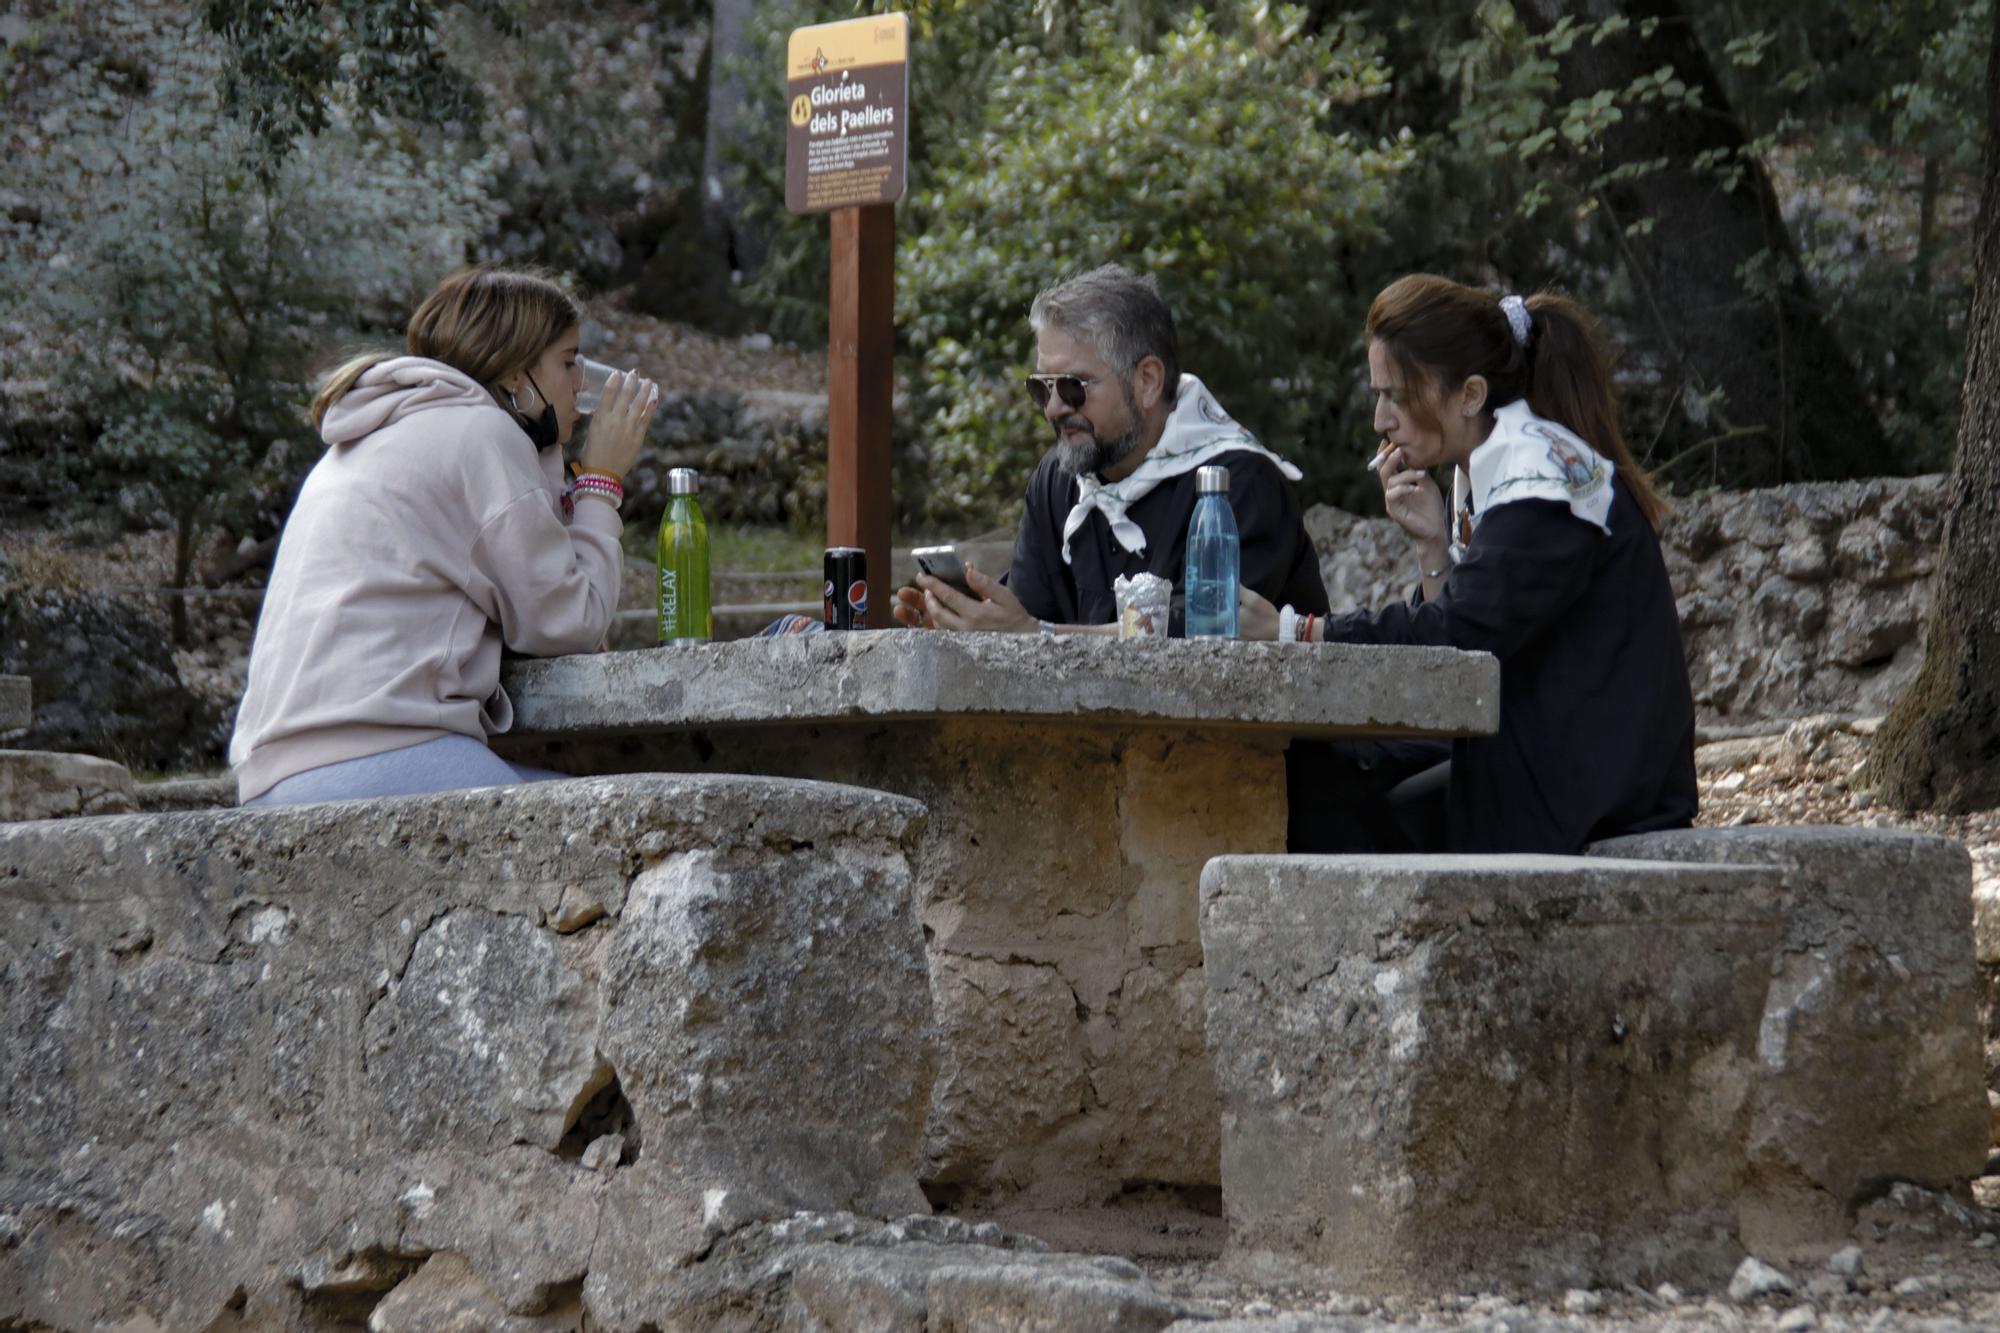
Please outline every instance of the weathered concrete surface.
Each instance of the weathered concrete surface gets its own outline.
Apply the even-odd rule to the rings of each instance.
[[[224,1315],[246,1328],[316,1328],[361,1317],[435,1253],[458,1254],[509,1317],[545,1314],[580,1300],[600,1328],[639,1328],[724,1236],[806,1207],[893,1216],[924,1207],[915,1177],[935,1060],[922,936],[912,910],[908,860],[922,816],[915,803],[878,793],[765,779],[651,777],[589,780],[306,807],[11,824],[0,835],[0,1325],[198,1327]]]
[[[1244,737],[1187,729],[1133,732],[976,721],[717,731],[666,739],[589,741],[509,752],[567,769],[728,770],[817,775],[902,792],[931,809],[919,842],[918,912],[925,931],[941,1058],[926,1137],[924,1179],[950,1192],[1024,1191],[1043,1207],[1101,1201],[1140,1181],[1213,1186],[1218,1180],[1217,1114],[1202,1033],[1197,887],[1202,863],[1227,850],[1283,848],[1285,814],[1282,739],[1259,733]]]
[[[0,733],[25,728],[32,723],[32,696],[31,679],[27,676],[0,674]]]
[[[1158,1330],[1190,1312],[1188,1306],[1159,1294],[1135,1266],[1121,1258],[1048,1253],[1040,1242],[951,1218],[914,1216],[892,1223],[837,1214],[802,1214],[775,1222],[756,1223],[721,1237],[701,1262],[682,1270],[675,1285],[662,1291],[651,1316],[665,1329],[782,1329],[813,1333],[939,1333],[949,1330]]]
[[[1979,1173],[1989,1126],[1984,1087],[1980,982],[1974,947],[1970,860],[1962,844],[1934,836],[1879,829],[1747,826],[1665,832],[1611,840],[1591,849],[1596,855],[1702,864],[1761,864],[1782,867],[1788,892],[1783,950],[1775,956],[1759,1042],[1759,1079],[1748,1148],[1761,1169],[1795,1175],[1802,1199],[1851,1210],[1857,1199],[1891,1179],[1944,1188]]]
[[[892,1223],[845,1214],[802,1213],[773,1222],[754,1223],[719,1237],[712,1249],[651,1303],[649,1318],[665,1329],[780,1328],[818,1333],[909,1333],[960,1329],[1154,1330],[1189,1314],[1189,1306],[1159,1294],[1133,1264],[1117,1258],[1048,1253],[1039,1242],[948,1218],[913,1216]],[[463,1256],[441,1252],[396,1286],[368,1315],[370,1333],[567,1333],[598,1325],[599,1311],[567,1291],[536,1315],[512,1314]]]
[[[124,765],[90,755],[22,750],[0,750],[0,823],[131,812],[138,808],[134,780]]]
[[[511,662],[502,682],[515,704],[515,734],[657,733],[696,727],[981,717],[1096,723],[1192,724],[1274,730],[1289,735],[1445,736],[1490,733],[1497,728],[1498,664],[1491,656],[1438,648],[1321,646],[1177,640],[1122,641],[1105,636],[1028,636],[889,631],[767,639]]]
[[[1909,837],[1902,851],[1915,873],[1939,880],[1912,895],[1941,902],[1957,880],[1958,921],[1914,911],[1874,972],[1822,976],[1843,991],[1823,1004],[1801,988],[1815,968],[1797,953],[1814,893],[1799,869],[1596,858],[1227,857],[1210,863],[1202,879],[1210,1044],[1222,1106],[1223,1184],[1232,1255],[1249,1269],[1311,1266],[1342,1289],[1410,1292],[1469,1281],[1561,1288],[1627,1282],[1719,1286],[1748,1247],[1800,1245],[1844,1236],[1854,1210],[1884,1178],[1958,1183],[1976,1172],[1983,1127],[1975,1118],[1979,1055],[1969,1012],[1956,1004],[1912,1022],[1903,1039],[1935,1051],[1935,1083],[1832,1087],[1840,1016],[1872,1071],[1879,1019],[1937,991],[1886,958],[1935,959],[1969,947],[1963,854],[1940,840]],[[1809,1098],[1865,1103],[1866,1111],[1823,1106]]]
[[[1498,671],[1491,658],[1429,649],[1360,650],[1255,644],[903,633],[816,636],[515,663],[506,676],[520,731],[495,743],[507,756],[569,772],[734,771],[813,777],[898,792],[927,805],[917,883],[943,1055],[926,1142],[926,1180],[946,1192],[1025,1192],[1041,1207],[1098,1202],[1140,1182],[1213,1186],[1219,1181],[1217,1113],[1204,1043],[1197,885],[1202,864],[1223,852],[1278,851],[1285,846],[1284,747],[1291,734],[1492,730]]]

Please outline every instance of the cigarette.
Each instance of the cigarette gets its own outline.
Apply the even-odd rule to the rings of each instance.
[[[1384,448],[1367,464],[1368,468],[1379,472],[1387,465],[1394,453],[1393,448]]]

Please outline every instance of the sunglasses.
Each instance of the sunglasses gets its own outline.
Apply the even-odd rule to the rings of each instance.
[[[1046,410],[1052,390],[1070,410],[1080,410],[1085,403],[1089,387],[1096,381],[1092,378],[1053,374],[1030,374],[1025,377],[1025,386],[1037,410]]]

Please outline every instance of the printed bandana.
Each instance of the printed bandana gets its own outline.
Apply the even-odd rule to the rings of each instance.
[[[1126,516],[1128,508],[1163,482],[1188,472],[1228,452],[1247,451],[1265,455],[1293,482],[1303,475],[1295,466],[1264,447],[1224,411],[1196,376],[1182,372],[1176,402],[1161,437],[1132,474],[1115,483],[1106,483],[1092,473],[1077,476],[1078,499],[1064,522],[1063,559],[1071,563],[1070,542],[1094,508],[1104,514],[1118,543],[1126,550],[1138,555],[1147,549],[1142,529]]]
[[[1471,454],[1469,479],[1465,469],[1459,469],[1454,477],[1452,558],[1460,559],[1480,516],[1495,506],[1526,499],[1551,500],[1567,504],[1575,516],[1609,533],[1608,516],[1613,501],[1614,466],[1573,432],[1556,423],[1533,415],[1525,400],[1517,400],[1496,411],[1494,430]]]

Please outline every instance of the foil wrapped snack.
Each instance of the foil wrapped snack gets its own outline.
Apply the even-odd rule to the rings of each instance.
[[[1120,576],[1114,580],[1113,590],[1118,614],[1119,638],[1167,638],[1169,630],[1172,584],[1168,579],[1149,573],[1133,576]]]

